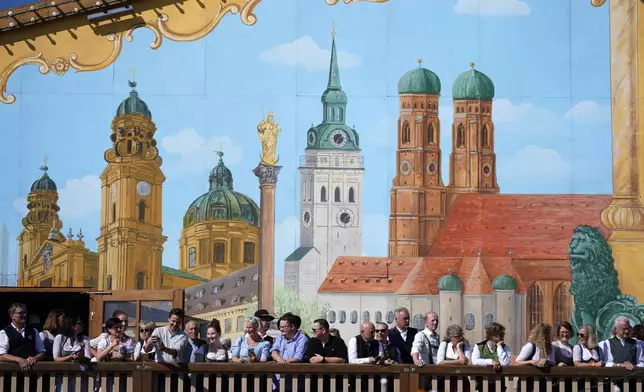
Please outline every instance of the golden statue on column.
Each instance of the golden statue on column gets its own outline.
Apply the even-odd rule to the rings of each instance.
[[[279,162],[279,157],[276,153],[277,149],[277,142],[280,131],[279,127],[279,123],[273,120],[273,113],[269,111],[267,118],[262,120],[257,127],[258,136],[262,146],[262,151],[260,155],[260,163],[266,165],[274,166]]]

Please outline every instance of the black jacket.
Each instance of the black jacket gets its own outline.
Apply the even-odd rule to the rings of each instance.
[[[393,327],[394,328],[389,329],[388,334],[390,345],[398,349],[400,353],[401,359],[403,364],[412,364],[413,360],[411,354],[411,350],[415,335],[419,332],[417,329],[409,327],[407,331],[407,335],[405,340],[403,340],[401,335],[397,328]]]

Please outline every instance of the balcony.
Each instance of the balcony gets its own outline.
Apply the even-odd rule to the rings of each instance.
[[[171,391],[218,392],[223,391],[238,392],[272,392],[272,374],[279,374],[282,381],[277,389],[284,392],[288,382],[294,391],[309,392],[415,392],[423,390],[467,392],[475,390],[476,379],[487,380],[481,384],[484,391],[509,392],[526,389],[527,384],[534,384],[533,390],[564,391],[596,390],[609,392],[622,383],[622,391],[642,391],[644,377],[638,368],[632,372],[619,368],[573,367],[542,368],[506,366],[499,374],[489,367],[465,366],[427,366],[420,368],[408,365],[378,366],[374,365],[290,364],[225,364],[204,363],[182,366],[140,362],[95,364],[86,372],[82,372],[78,364],[44,362],[36,364],[32,373],[25,378],[16,364],[0,363],[0,378],[4,383],[2,390],[9,392],[34,390],[42,391],[44,386],[49,386],[48,390],[55,391],[54,386],[59,383],[62,391],[93,391],[99,389],[103,392],[119,391],[126,392]],[[445,377],[444,383],[438,380],[437,376]]]
[[[364,169],[364,157],[342,157],[329,154],[330,155],[315,155],[317,156],[307,155],[301,156],[299,160],[299,168],[324,168],[333,170],[334,169]]]

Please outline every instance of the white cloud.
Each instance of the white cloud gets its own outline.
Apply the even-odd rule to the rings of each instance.
[[[454,8],[457,13],[459,13],[485,16],[500,15],[510,15],[523,16],[528,15],[532,12],[529,6],[524,0],[458,0]]]
[[[502,99],[496,99],[493,103],[493,108],[492,112],[493,120],[496,124],[507,123],[529,123],[533,124],[536,122],[542,123],[547,122],[554,122],[558,120],[556,115],[551,111],[545,108],[537,106],[531,103],[520,103],[517,105],[513,104],[509,99],[500,98]]]
[[[499,184],[504,193],[537,193],[541,194],[552,193],[572,194],[572,187],[571,166],[569,162],[565,161],[557,151],[533,145],[529,145],[517,151],[512,157],[503,160],[497,165],[499,169],[498,178]]]
[[[379,257],[384,257],[388,255],[389,223],[389,218],[383,214],[364,214],[363,219],[363,252],[362,256]]]
[[[164,137],[161,141],[161,146],[166,152],[176,156],[167,160],[168,165],[177,172],[184,173],[200,173],[207,170],[211,170],[218,162],[218,158],[214,151],[222,149],[224,153],[224,160],[227,165],[233,165],[237,164],[241,161],[243,154],[243,146],[236,144],[229,136],[213,135],[207,138],[201,135],[194,128],[186,128],[175,134]]]
[[[259,59],[270,64],[292,67],[300,66],[308,72],[312,73],[317,71],[328,70],[330,59],[330,50],[322,49],[319,46],[310,36],[304,36],[291,42],[276,45],[260,54]],[[346,68],[361,66],[361,60],[357,55],[343,51],[337,51],[339,68]]]
[[[600,104],[594,101],[586,100],[578,103],[565,114],[565,118],[570,119],[576,123],[595,124],[600,122],[604,123],[610,121],[611,117],[611,111],[609,106]]]
[[[87,218],[99,211],[101,206],[101,182],[98,176],[92,175],[87,175],[83,177],[67,180],[63,188],[59,189],[59,205],[61,209],[59,214],[62,220],[79,220]],[[17,212],[23,216],[27,214],[27,202],[26,196],[14,199],[13,204]]]

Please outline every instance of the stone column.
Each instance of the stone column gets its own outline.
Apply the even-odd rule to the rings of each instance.
[[[274,268],[275,246],[275,192],[278,175],[282,166],[274,166],[261,163],[258,167],[253,170],[254,174],[258,177],[260,185],[260,235],[259,240],[260,244],[259,265],[258,298],[258,309],[265,309],[272,314],[274,310]]]
[[[601,218],[603,224],[613,231],[609,239],[615,261],[615,267],[618,271],[620,288],[624,294],[632,295],[641,300],[644,296],[644,271],[641,267],[641,256],[644,252],[644,207],[641,200],[644,195],[644,158],[641,154],[644,147],[644,122],[639,122],[639,115],[643,113],[644,107],[638,98],[644,89],[641,82],[644,75],[644,46],[641,57],[638,48],[643,44],[637,35],[644,31],[644,21],[639,23],[638,13],[644,10],[644,4],[638,0],[609,0],[610,22],[611,91],[612,113],[613,183],[613,201],[602,213]],[[592,4],[596,6],[604,4],[606,0],[591,0]]]

